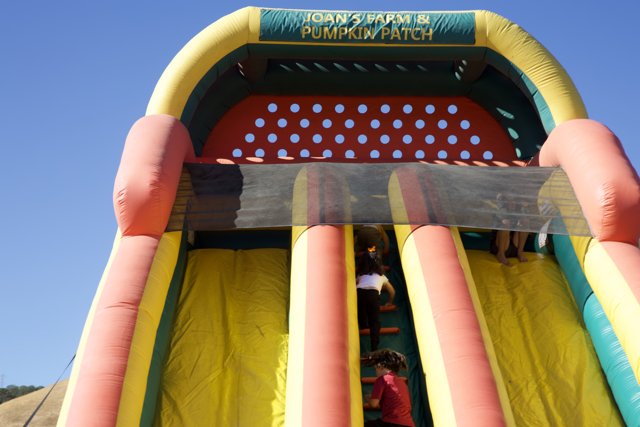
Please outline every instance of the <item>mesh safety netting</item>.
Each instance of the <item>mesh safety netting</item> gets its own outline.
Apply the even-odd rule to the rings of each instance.
[[[566,174],[560,168],[520,167],[483,167],[412,163],[367,164],[357,163],[308,163],[279,165],[191,164],[185,165],[167,231],[187,229],[196,231],[262,228],[323,224],[434,224],[486,229],[502,229],[582,236],[591,236],[590,230]]]

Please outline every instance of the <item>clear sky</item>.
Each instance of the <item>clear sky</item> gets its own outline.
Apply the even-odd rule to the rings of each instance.
[[[392,11],[421,11],[485,9],[498,13],[521,26],[544,45],[566,69],[583,97],[591,118],[606,124],[620,139],[636,170],[640,169],[639,129],[640,111],[634,100],[640,97],[639,69],[638,24],[639,2],[629,0],[614,2],[583,0],[391,1],[295,1],[275,0],[263,3],[225,2],[216,0],[175,2],[156,0],[93,2],[76,0],[38,1],[4,2],[0,16],[0,189],[2,200],[0,211],[0,385],[49,385],[58,377],[75,352],[90,305],[107,260],[117,228],[112,205],[112,188],[128,129],[143,114],[157,80],[172,58],[194,35],[219,18],[246,5],[281,8]]]

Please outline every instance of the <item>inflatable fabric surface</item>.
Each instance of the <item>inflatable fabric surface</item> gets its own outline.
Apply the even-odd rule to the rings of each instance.
[[[623,424],[599,364],[589,336],[582,322],[570,290],[553,256],[527,253],[529,262],[518,263],[517,259],[511,259],[512,267],[503,266],[488,252],[469,250],[467,255],[511,403],[517,425],[552,425],[615,426]]]
[[[279,426],[284,424],[286,374],[288,341],[289,261],[288,251],[281,249],[230,250],[216,249],[203,249],[190,251],[170,343],[170,347],[163,373],[155,420],[155,426],[199,425],[222,426]]]

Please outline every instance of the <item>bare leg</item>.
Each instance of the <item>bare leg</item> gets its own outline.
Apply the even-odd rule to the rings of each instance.
[[[520,262],[527,262],[528,260],[524,252],[524,247],[528,236],[528,232],[515,232],[514,235],[514,244],[517,249],[517,256]]]
[[[497,250],[496,257],[500,263],[507,266],[511,266],[510,262],[506,259],[506,252],[509,246],[509,238],[510,232],[507,230],[497,230],[496,241]]]

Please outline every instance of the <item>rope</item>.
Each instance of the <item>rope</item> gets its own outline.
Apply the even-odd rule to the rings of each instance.
[[[23,427],[28,427],[28,426],[36,414],[40,409],[48,397],[60,380],[69,367],[75,359],[76,356],[75,353],[71,359],[58,378],[39,404],[37,406],[29,418],[28,418]]]

